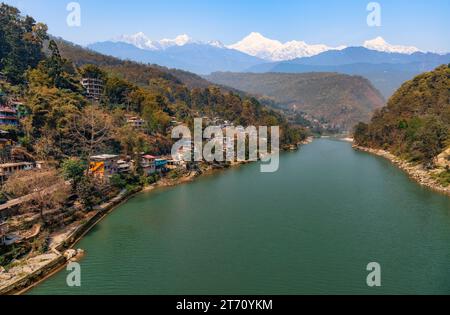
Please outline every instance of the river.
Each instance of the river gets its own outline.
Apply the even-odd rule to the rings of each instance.
[[[81,287],[68,287],[66,283],[67,271],[63,270],[34,289],[29,294],[310,294],[450,294],[450,198],[431,191],[418,185],[386,160],[366,153],[354,151],[349,143],[326,139],[321,139],[303,147],[298,152],[281,154],[279,171],[271,174],[261,173],[258,163],[204,177],[192,183],[140,194],[118,208],[92,230],[76,247],[86,250],[86,255],[81,262]],[[371,261],[381,265],[381,287],[369,288],[365,279],[369,273],[366,268]]]

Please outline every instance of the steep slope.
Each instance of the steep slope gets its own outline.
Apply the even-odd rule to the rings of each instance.
[[[206,88],[212,85],[210,82],[195,74],[181,70],[171,69],[157,65],[147,65],[131,61],[125,61],[118,58],[102,54],[71,43],[64,40],[55,38],[62,56],[74,62],[78,67],[87,64],[94,64],[112,70],[116,69],[124,78],[138,85],[148,85],[150,79],[156,79],[160,78],[177,83],[183,83],[189,88]]]
[[[367,80],[361,77],[330,73],[287,74],[277,73],[256,74],[252,73],[214,73],[206,78],[213,82],[241,89],[247,92],[272,98],[277,103],[284,107],[304,112],[318,119],[322,119],[342,130],[348,131],[359,121],[368,121],[374,109],[381,108],[384,104],[383,97]]]
[[[260,59],[235,50],[222,47],[218,47],[210,44],[194,43],[188,43],[184,45],[174,45],[162,50],[155,50],[141,49],[131,44],[120,42],[102,42],[90,45],[89,48],[100,53],[117,57],[122,59],[126,59],[144,63],[150,63],[168,67],[180,69],[200,74],[207,74],[216,71],[241,71],[248,68],[264,62]]]
[[[433,71],[422,74],[407,82],[393,95],[386,106],[375,114],[369,125],[362,123],[358,125],[355,131],[355,140],[358,145],[386,149],[395,154],[413,161],[425,163],[432,163],[434,158],[450,145],[450,65],[443,65]]]

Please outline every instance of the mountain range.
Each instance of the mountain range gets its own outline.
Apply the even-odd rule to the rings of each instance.
[[[294,73],[323,72],[336,72],[345,74],[362,76],[370,80],[371,82],[383,95],[387,99],[405,82],[424,72],[433,70],[437,66],[450,63],[450,54],[443,55],[432,53],[415,52],[411,54],[382,52],[368,49],[364,47],[351,47],[338,51],[328,51],[315,56],[295,59],[295,60],[262,64],[247,69],[248,72],[264,73],[269,72]]]
[[[201,75],[205,75],[215,72],[271,72],[294,73],[321,72],[335,72],[352,75],[359,75],[368,79],[383,95],[387,99],[406,81],[423,72],[431,70],[442,64],[450,63],[450,54],[443,55],[435,53],[423,52],[416,47],[390,44],[380,37],[366,41],[359,47],[348,47],[344,46],[332,47],[322,44],[308,44],[302,41],[290,41],[285,43],[265,37],[259,33],[253,32],[241,40],[231,45],[225,45],[219,41],[202,42],[194,40],[187,35],[180,35],[173,39],[151,40],[143,33],[138,33],[134,35],[124,35],[110,41],[94,43],[87,47],[91,50],[123,59],[175,68],[196,73]]]

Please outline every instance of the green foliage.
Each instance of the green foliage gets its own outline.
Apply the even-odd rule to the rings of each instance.
[[[261,95],[264,102],[281,108],[304,112],[318,119],[322,118],[334,125],[341,130],[349,130],[359,121],[369,121],[373,110],[385,104],[384,98],[372,85],[367,79],[360,77],[334,73],[231,73],[217,72],[207,77],[213,82],[231,87],[257,95]]]
[[[447,169],[436,176],[436,178],[440,184],[444,187],[448,187],[450,184],[450,170]]]
[[[92,64],[87,64],[83,66],[82,66],[79,71],[81,76],[84,78],[88,78],[99,79],[104,80],[106,77],[106,73],[97,66]]]
[[[86,173],[87,167],[85,162],[79,159],[75,158],[69,158],[71,159],[66,159],[61,165],[62,174],[66,180],[71,180],[72,184],[75,191],[76,189]]]
[[[77,194],[86,211],[92,210],[94,206],[99,204],[102,199],[102,193],[97,182],[90,176],[84,176],[81,180],[77,186],[76,191]]]
[[[450,67],[445,65],[439,67],[433,71],[418,76],[412,80],[405,83],[393,96],[389,101],[387,107],[375,113],[370,125],[358,124],[354,135],[356,143],[360,145],[387,149],[410,160],[429,165],[433,164],[433,159],[449,145],[450,135]]]
[[[34,68],[45,57],[42,51],[43,43],[48,38],[46,25],[40,23],[36,23],[34,19],[28,16],[22,17],[19,10],[6,4],[0,3],[0,69],[13,84],[20,84],[24,83],[25,76],[25,72],[29,67]]]
[[[0,41],[0,64],[6,71],[12,82],[24,83],[23,87],[12,85],[9,90],[15,88],[23,94],[26,105],[21,122],[22,132],[11,133],[15,141],[19,140],[38,159],[62,161],[71,156],[85,156],[92,151],[122,153],[134,157],[140,152],[151,152],[156,155],[170,152],[171,140],[167,135],[174,119],[192,125],[193,118],[203,116],[216,117],[241,125],[264,125],[281,127],[281,145],[295,143],[304,138],[306,133],[303,129],[291,129],[283,115],[261,104],[257,99],[240,94],[221,87],[213,86],[207,81],[198,76],[185,72],[120,60],[92,52],[56,39],[47,40],[46,27],[27,17],[21,17],[19,11],[6,5],[1,5],[0,35],[5,41]],[[88,103],[84,96],[80,80],[83,77],[100,78],[105,81],[105,92],[101,102],[104,120],[110,122],[107,138],[100,144],[80,141],[80,133],[88,135],[89,131],[77,128]],[[141,117],[146,121],[146,127],[140,130],[127,125],[126,114]],[[44,40],[49,46],[43,47]],[[45,56],[41,50],[47,51]]]
[[[115,174],[111,177],[110,181],[111,185],[119,189],[123,189],[127,186],[127,182],[125,178],[121,175],[119,174]]]

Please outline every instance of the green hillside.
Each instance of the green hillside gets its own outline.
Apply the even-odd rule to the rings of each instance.
[[[262,74],[248,73],[215,73],[205,78],[213,82],[240,89],[244,91],[264,97],[269,97],[279,106],[306,113],[319,120],[326,121],[337,129],[344,131],[350,130],[358,121],[369,121],[372,112],[384,105],[384,100],[380,93],[372,86],[368,80],[358,76],[352,76],[333,73],[309,73],[303,74],[269,73]]]
[[[433,71],[422,74],[404,84],[391,98],[386,107],[376,112],[370,124],[360,123],[355,129],[355,140],[358,145],[386,149],[397,155],[412,161],[423,163],[432,168],[436,157],[450,145],[450,65],[442,65]]]
[[[8,127],[9,134],[32,154],[42,159],[52,159],[59,160],[82,153],[78,147],[71,125],[92,106],[85,97],[85,92],[80,83],[82,76],[100,76],[106,85],[100,101],[99,115],[112,122],[111,134],[103,147],[98,147],[96,151],[101,152],[124,153],[147,151],[157,153],[169,153],[171,143],[167,132],[173,120],[191,125],[194,117],[217,117],[242,125],[281,125],[282,138],[281,142],[286,145],[297,142],[305,137],[305,133],[302,129],[290,127],[282,115],[262,105],[256,100],[210,84],[205,80],[195,75],[186,72],[121,60],[99,54],[51,37],[47,33],[47,27],[29,17],[23,17],[18,10],[2,3],[0,25],[0,70],[2,74],[1,87],[5,99],[19,99],[23,101],[27,114],[17,127]],[[126,114],[141,116],[146,122],[144,130],[130,130],[125,118]]]

